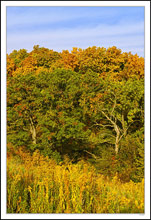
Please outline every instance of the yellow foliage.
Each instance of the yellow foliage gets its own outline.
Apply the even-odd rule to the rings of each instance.
[[[21,162],[17,161],[14,157],[9,157],[7,160],[7,212],[10,213],[144,213],[144,180],[140,183],[135,183],[131,181],[127,183],[121,183],[118,179],[117,174],[112,180],[106,179],[102,175],[97,173],[93,167],[85,161],[81,161],[74,165],[65,158],[65,162],[58,166],[55,161],[46,157],[42,156],[38,150],[31,155],[20,150],[18,153],[22,158]]]
[[[44,48],[38,48],[29,53],[27,57],[20,61],[19,65],[16,65],[14,59],[11,55],[7,55],[7,74],[10,76],[15,76],[19,74],[25,75],[31,72],[35,74],[40,74],[38,73],[52,71],[57,68],[70,69],[75,71],[84,73],[88,70],[91,70],[97,73],[99,73],[101,78],[110,77],[110,80],[117,80],[133,78],[137,78],[139,79],[144,77],[144,58],[137,55],[132,55],[131,52],[127,53],[122,53],[121,49],[119,49],[114,46],[107,49],[94,46],[93,47],[89,47],[85,49],[78,48],[74,47],[72,51],[64,50],[60,53]]]

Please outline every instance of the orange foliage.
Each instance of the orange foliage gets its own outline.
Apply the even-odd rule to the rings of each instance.
[[[84,49],[73,47],[72,51],[64,50],[60,53],[55,52],[46,48],[39,48],[39,46],[34,46],[34,49],[20,62],[19,66],[16,66],[13,58],[9,55],[7,55],[7,71],[8,75],[13,76],[17,74],[26,74],[32,72],[36,74],[47,71],[52,71],[57,68],[71,69],[77,72],[85,73],[87,70],[91,70],[97,73],[99,73],[102,78],[110,77],[110,79],[116,80],[126,79],[136,77],[139,79],[144,77],[144,58],[140,57],[136,54],[132,56],[131,52],[127,53],[126,52],[122,53],[122,51],[114,46],[107,49],[94,46]]]

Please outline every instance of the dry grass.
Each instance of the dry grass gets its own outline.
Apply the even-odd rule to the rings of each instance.
[[[7,212],[10,213],[144,213],[144,180],[140,183],[135,183],[131,181],[127,183],[121,183],[116,176],[110,181],[101,175],[96,173],[95,169],[86,162],[82,161],[74,165],[67,161],[65,163],[58,165],[52,160],[47,157],[41,156],[37,150],[32,156],[29,154],[21,150],[17,152],[18,156],[10,156],[7,160]]]

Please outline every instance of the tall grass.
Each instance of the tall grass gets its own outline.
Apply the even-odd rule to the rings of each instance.
[[[43,156],[36,150],[32,156],[22,150],[18,152],[18,156],[10,156],[7,160],[7,213],[144,213],[144,180],[140,183],[135,183],[131,181],[127,183],[121,183],[116,176],[111,181],[96,173],[95,169],[89,164],[83,161],[73,165],[69,161],[65,160],[64,164],[57,165],[55,161]]]

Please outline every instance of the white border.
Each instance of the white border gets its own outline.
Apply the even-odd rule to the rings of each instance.
[[[2,219],[52,219],[100,219],[136,219],[150,219],[150,157],[150,97],[150,2],[148,1],[6,1],[1,2],[1,54],[2,52],[1,60],[1,77],[2,81],[1,86],[1,120],[1,138],[1,172],[1,209]],[[145,8],[145,214],[6,214],[6,6],[144,6]]]
[[[150,2],[146,2],[149,3],[145,7],[145,214],[148,214],[148,219],[150,219],[150,7]]]
[[[146,1],[127,1],[36,1],[38,2],[32,1],[4,1],[6,2],[2,2],[2,5],[6,7],[7,6],[144,6],[149,7],[150,5],[148,0],[148,2]]]

